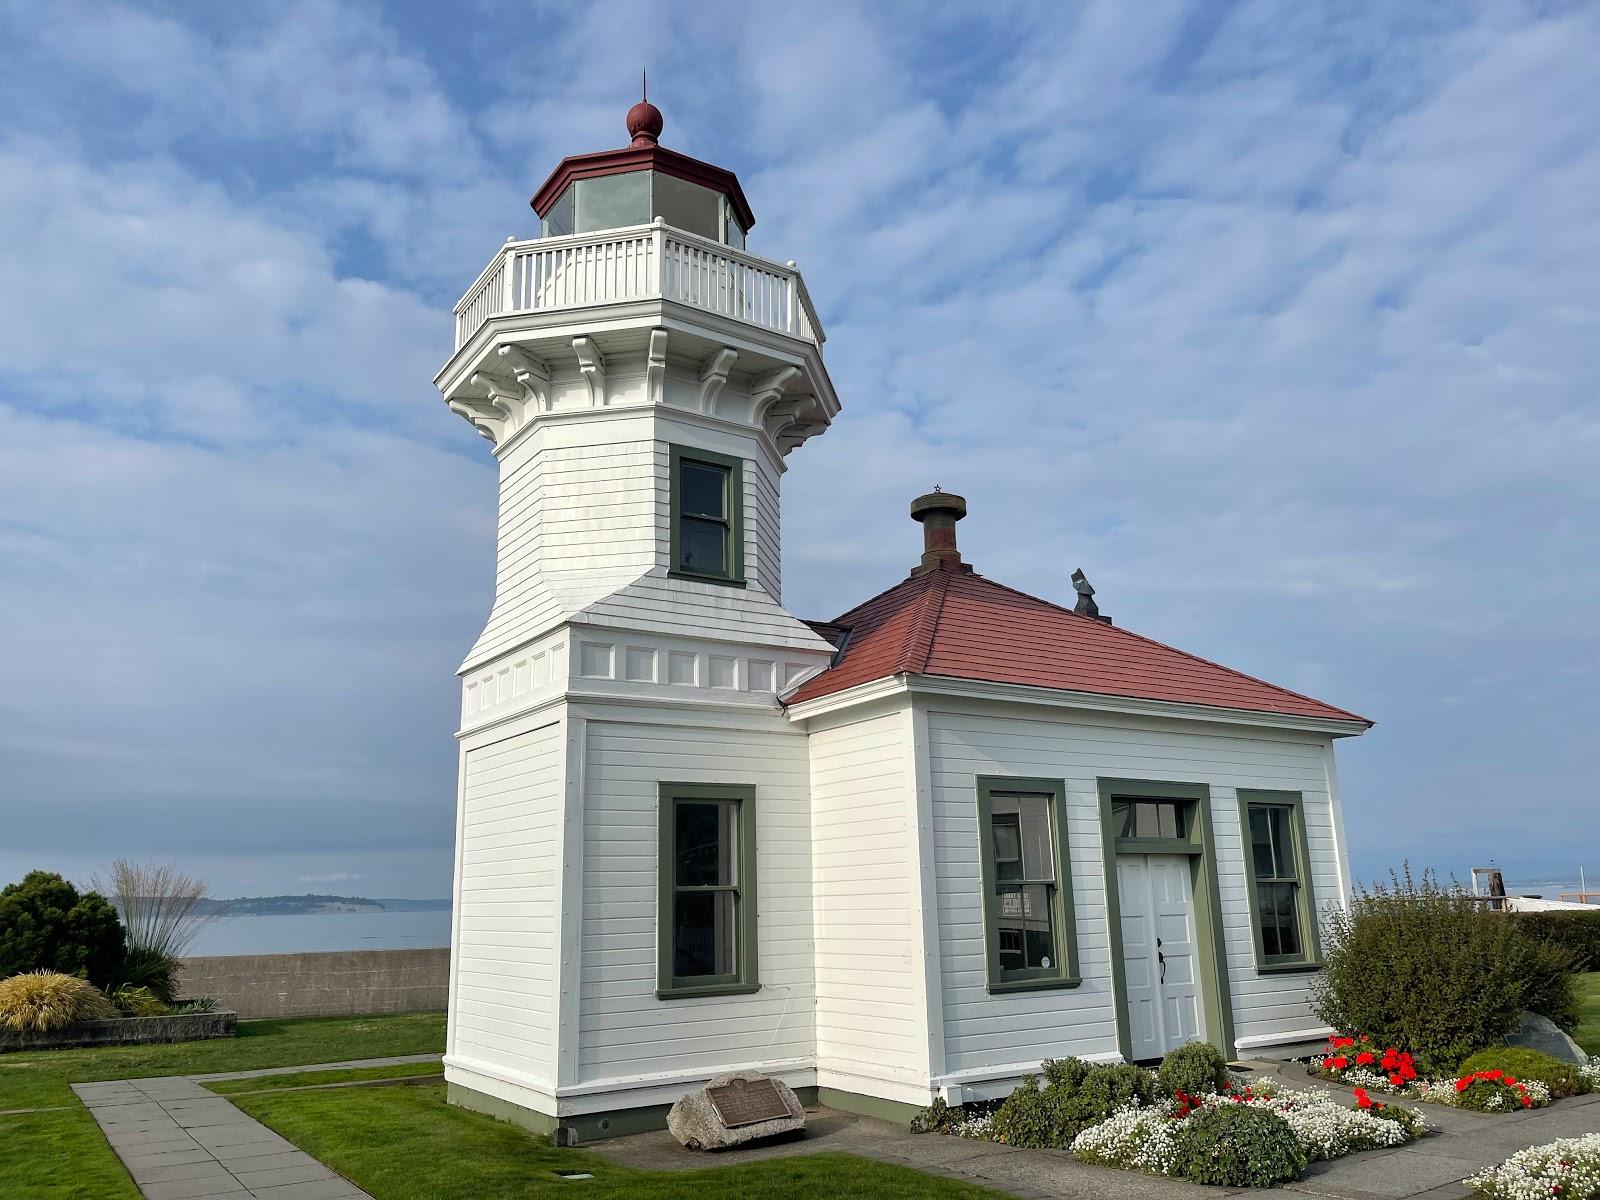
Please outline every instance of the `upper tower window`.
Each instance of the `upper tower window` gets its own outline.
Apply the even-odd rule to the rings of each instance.
[[[736,177],[730,172],[657,145],[663,122],[658,109],[642,101],[628,113],[628,128],[633,142],[626,148],[566,158],[533,198],[532,205],[540,215],[542,237],[553,237],[649,224],[659,217],[669,226],[741,249],[755,220]]]
[[[675,575],[743,586],[741,509],[742,465],[739,459],[691,447],[673,446],[671,452],[670,568]]]

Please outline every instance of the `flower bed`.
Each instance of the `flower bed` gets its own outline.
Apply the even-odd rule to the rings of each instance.
[[[1328,1053],[1312,1059],[1312,1067],[1328,1080],[1369,1090],[1403,1093],[1419,1079],[1412,1054],[1390,1046],[1380,1051],[1367,1035],[1357,1037],[1337,1036],[1329,1038],[1330,1048]]]
[[[1481,1196],[1500,1200],[1584,1200],[1600,1194],[1600,1133],[1557,1141],[1518,1152],[1497,1166],[1465,1181]]]
[[[1523,1081],[1497,1069],[1467,1075],[1458,1078],[1421,1082],[1415,1089],[1418,1099],[1486,1113],[1517,1111],[1523,1109],[1547,1106],[1550,1102],[1550,1090],[1545,1084],[1531,1080]]]

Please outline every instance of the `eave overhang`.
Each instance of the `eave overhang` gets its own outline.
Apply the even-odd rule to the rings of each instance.
[[[1369,721],[1310,717],[1287,714],[964,679],[948,676],[899,674],[882,678],[785,708],[791,720],[796,722],[896,696],[922,696],[1171,719],[1313,733],[1337,737],[1359,736],[1373,726]]]

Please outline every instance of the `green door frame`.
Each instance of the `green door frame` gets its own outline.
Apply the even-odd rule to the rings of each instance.
[[[1099,778],[1097,782],[1115,1017],[1119,1049],[1125,1061],[1133,1062],[1126,1010],[1126,985],[1117,866],[1118,853],[1183,855],[1189,858],[1195,919],[1200,997],[1209,1040],[1230,1060],[1236,1056],[1233,1019],[1208,785],[1195,783]],[[1185,836],[1179,839],[1120,837],[1112,836],[1111,807],[1113,799],[1165,799],[1185,802]]]

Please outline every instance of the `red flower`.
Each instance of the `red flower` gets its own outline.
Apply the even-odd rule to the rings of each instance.
[[[1403,1085],[1404,1081],[1400,1074],[1391,1074],[1389,1077],[1389,1081],[1391,1085],[1397,1088],[1401,1087]]]
[[[1470,1076],[1457,1079],[1455,1085],[1457,1093],[1464,1092],[1470,1086],[1474,1078]]]
[[[1358,1065],[1372,1065],[1376,1060],[1374,1055],[1368,1051],[1363,1051],[1358,1053],[1355,1060]]]
[[[1373,1101],[1365,1090],[1357,1087],[1354,1091],[1354,1096],[1359,1107],[1364,1110],[1373,1108]]]
[[[1522,1107],[1531,1108],[1533,1103],[1530,1095],[1524,1094],[1521,1100]]]
[[[1328,1065],[1337,1070],[1345,1070],[1349,1065],[1349,1059],[1341,1054],[1328,1060]]]

